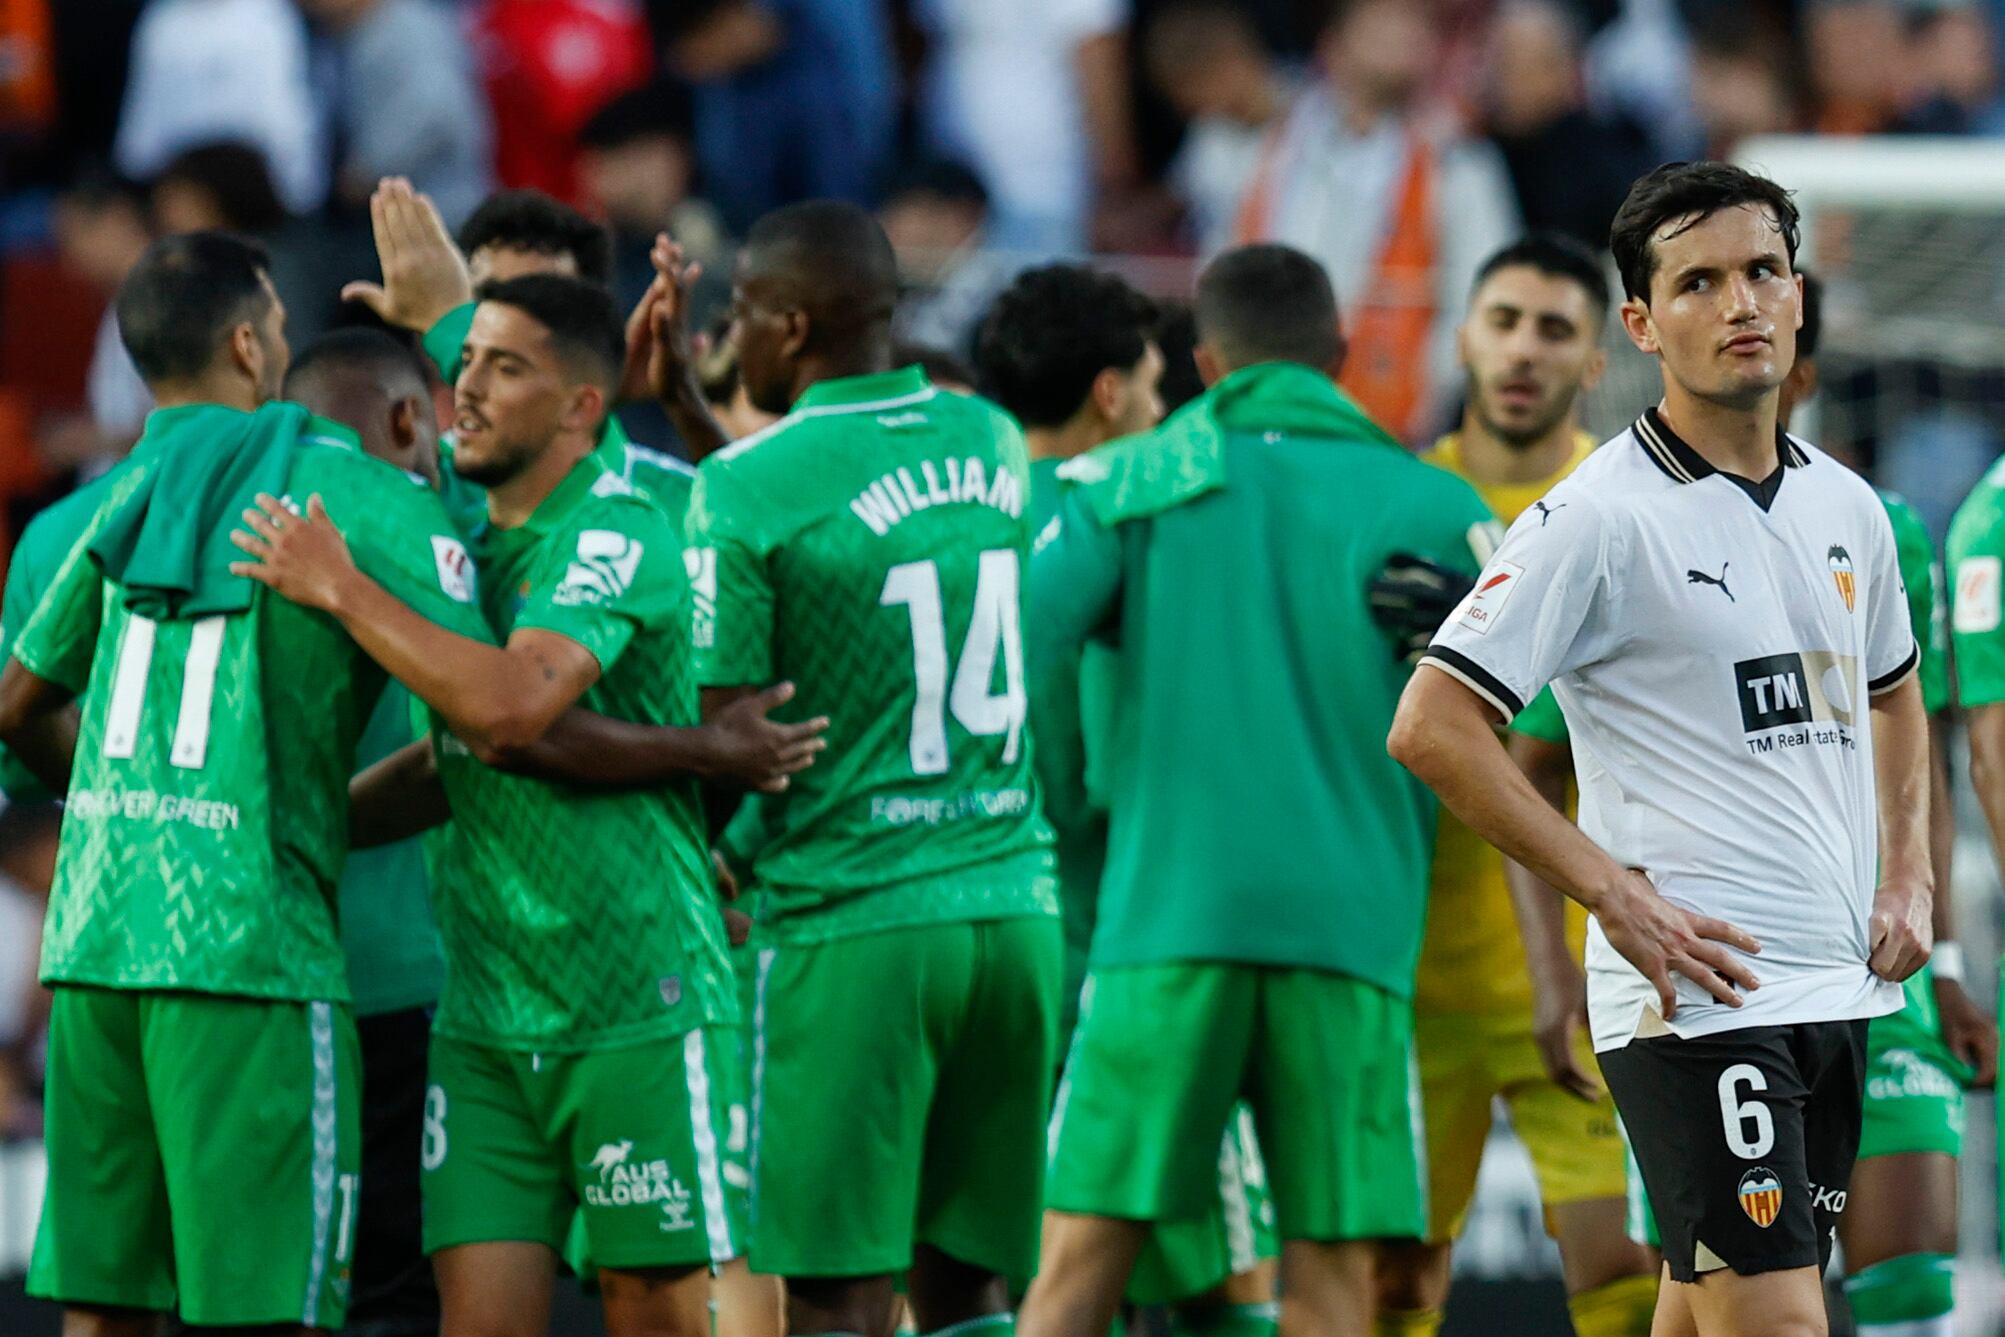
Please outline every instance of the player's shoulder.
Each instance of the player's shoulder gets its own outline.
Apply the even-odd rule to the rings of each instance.
[[[649,474],[666,477],[670,476],[693,481],[697,474],[696,466],[673,454],[629,441],[626,447],[630,473],[637,477],[643,474]]]
[[[1993,549],[2005,547],[2005,456],[2001,456],[1986,472],[1954,511],[1948,533],[1948,547],[1953,558],[1960,552],[1983,547]]]
[[[635,542],[679,546],[679,530],[654,499],[642,488],[609,470],[598,475],[589,491],[564,516],[561,522],[549,531],[551,540],[568,548],[573,542],[572,536],[589,531],[618,533]]]

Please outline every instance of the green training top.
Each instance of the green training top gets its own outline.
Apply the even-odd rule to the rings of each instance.
[[[689,519],[699,673],[705,686],[760,686],[788,678],[800,689],[780,718],[831,717],[827,752],[785,792],[765,802],[775,834],[753,861],[759,919],[774,941],[815,941],[909,925],[1056,913],[1050,854],[1031,773],[1022,654],[1022,572],[1030,536],[1027,454],[1016,424],[985,400],[937,390],[917,368],[819,382],[777,423],[710,456],[701,465]]]
[[[155,622],[129,612],[121,590],[102,579],[87,549],[103,524],[167,453],[240,428],[245,415],[213,405],[155,411],[127,466],[117,472],[11,650],[27,669],[80,694],[82,721],[42,958],[44,981],[306,1000],[350,997],[336,929],[335,884],[347,843],[347,785],[365,722],[380,696],[385,676],[330,618],[257,588],[245,613]],[[361,569],[427,617],[467,636],[487,635],[474,607],[469,562],[433,494],[401,471],[365,456],[344,428],[313,418],[291,450],[285,495],[297,504],[320,494]],[[190,514],[190,523],[234,524],[236,518]]]
[[[1109,850],[1092,950],[1093,968],[1185,960],[1220,960],[1330,969],[1410,997],[1423,920],[1436,810],[1428,790],[1387,756],[1384,742],[1409,669],[1370,615],[1368,587],[1394,553],[1422,555],[1474,576],[1496,533],[1488,511],[1470,485],[1409,455],[1320,373],[1293,364],[1263,364],[1237,371],[1147,435],[1109,444],[1070,463],[1058,520],[1041,534],[1031,573],[1033,679],[1093,635],[1113,634],[1119,646],[1108,750]]]
[[[434,893],[449,966],[437,1032],[503,1048],[563,1052],[608,1049],[738,1019],[695,781],[624,790],[581,788],[508,774],[483,765],[441,730],[440,769],[454,814]],[[529,628],[554,632],[586,648],[603,673],[577,704],[605,716],[647,724],[689,726],[699,718],[689,639],[690,607],[679,533],[663,512],[589,457],[580,461],[521,527],[483,529],[472,541],[484,612],[500,639]]]

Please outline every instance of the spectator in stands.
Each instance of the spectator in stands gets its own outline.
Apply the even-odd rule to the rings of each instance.
[[[804,198],[839,198],[865,205],[875,200],[889,170],[896,128],[898,80],[884,0],[658,0],[654,9],[668,67],[694,87],[699,152],[711,196],[732,229],[741,233],[772,208]]]
[[[383,176],[404,176],[431,198],[449,227],[457,227],[491,188],[491,151],[488,109],[475,79],[464,35],[454,14],[439,0],[300,0],[303,9],[326,31],[326,63],[334,91],[331,132],[337,151],[337,193],[348,205],[366,208],[368,197]]]
[[[963,355],[970,350],[974,330],[994,297],[1009,283],[1022,259],[992,250],[989,244],[990,199],[980,180],[965,165],[939,159],[909,167],[895,183],[877,215],[898,257],[903,295],[894,322],[895,337],[914,344],[927,345]]]
[[[1699,157],[1701,137],[1691,93],[1691,49],[1686,22],[1676,0],[1604,0],[1588,8],[1615,8],[1617,14],[1595,32],[1584,48],[1583,70],[1588,106],[1598,113],[1622,115],[1649,130],[1659,161]]]
[[[219,140],[186,148],[164,167],[152,184],[152,203],[155,226],[162,235],[221,229],[265,237],[283,228],[288,216],[262,154],[250,144]]]
[[[1692,94],[1704,141],[1703,156],[1723,159],[1729,157],[1742,139],[1757,135],[1784,132],[1799,125],[1798,98],[1791,79],[1789,52],[1780,38],[1760,17],[1738,9],[1715,9],[1692,33]]]
[[[633,0],[479,0],[473,7],[472,29],[493,120],[495,172],[502,187],[538,189],[568,203],[577,203],[577,134],[589,117],[613,96],[646,83],[654,66],[648,25]]]
[[[925,128],[936,150],[967,161],[986,183],[993,201],[995,243],[1040,258],[1077,252],[1087,244],[1094,207],[1118,201],[1139,184],[1140,170],[1131,118],[1125,40],[1130,0],[922,0],[914,7],[931,43],[922,92]]]
[[[1149,22],[1144,43],[1144,67],[1157,90],[1187,122],[1183,142],[1168,171],[1171,184],[1185,205],[1201,256],[1208,256],[1231,244],[1240,204],[1257,168],[1264,136],[1285,112],[1298,86],[1267,50],[1250,18],[1227,0],[1177,0]]]
[[[1508,177],[1493,146],[1463,138],[1420,104],[1419,95],[1434,60],[1434,32],[1425,9],[1402,0],[1350,0],[1341,5],[1319,43],[1326,78],[1303,92],[1267,147],[1242,211],[1239,233],[1244,240],[1274,240],[1302,249],[1325,265],[1339,296],[1351,345],[1342,383],[1383,426],[1414,441],[1440,425],[1457,390],[1454,328],[1481,262],[1522,230]]]
[[[137,438],[154,401],[120,339],[110,300],[151,241],[144,194],[134,186],[104,172],[85,172],[58,193],[53,214],[54,230],[63,262],[101,294],[107,305],[99,324],[86,384],[86,411],[46,423],[37,443],[44,462],[57,473],[95,473],[122,456]]]
[[[1484,127],[1504,158],[1527,229],[1563,232],[1598,250],[1606,242],[1610,224],[1633,181],[1658,162],[1645,132],[1621,113],[1598,114],[1585,107],[1581,65],[1582,32],[1576,14],[1557,0],[1507,0],[1494,17],[1482,85]]]
[[[305,26],[289,0],[155,0],[145,10],[134,33],[129,77],[114,152],[117,168],[135,180],[151,179],[177,153],[192,144],[229,138],[252,144],[263,154],[287,209],[298,213],[318,208],[327,195],[327,161],[318,115],[311,96]]]
[[[10,803],[0,813],[0,1141],[37,1135],[41,1125],[36,1092],[39,1086],[40,1049],[46,1033],[49,996],[38,980],[38,960],[42,925],[53,880],[62,808],[51,803]]]
[[[1803,18],[1813,129],[1822,133],[1854,135],[1881,133],[1893,127],[1904,108],[1909,71],[1903,58],[1908,44],[1900,9],[1890,0],[1819,0],[1808,6]]]
[[[579,170],[583,208],[604,220],[613,234],[614,258],[613,290],[622,310],[631,309],[656,277],[649,255],[657,234],[666,230],[690,260],[705,266],[705,288],[729,287],[729,240],[717,209],[694,194],[698,173],[690,95],[685,88],[662,80],[610,100],[585,124],[580,136]]]
[[[1914,18],[1909,57],[1916,71],[1919,103],[1902,117],[1898,128],[1906,132],[1951,134],[1972,133],[1995,136],[2005,134],[2005,101],[2000,98],[1997,40],[1990,17],[1977,6],[1946,1]]]

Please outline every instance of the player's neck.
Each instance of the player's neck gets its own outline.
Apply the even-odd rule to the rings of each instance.
[[[824,381],[884,373],[893,369],[892,351],[888,339],[882,342],[867,341],[840,352],[813,355],[803,358],[797,368],[791,401],[796,402],[814,385]]]
[[[1572,413],[1535,442],[1524,446],[1513,445],[1486,428],[1473,412],[1465,412],[1459,434],[1462,470],[1471,481],[1481,485],[1521,485],[1539,483],[1556,475],[1572,456],[1576,446],[1578,427]]]
[[[1083,413],[1056,427],[1026,429],[1024,435],[1029,455],[1033,459],[1070,459],[1110,439],[1100,422]]]
[[[161,409],[207,405],[224,407],[248,413],[256,412],[263,402],[253,384],[241,375],[203,375],[187,381],[154,384],[149,386],[154,398],[154,406]]]
[[[548,446],[517,475],[490,488],[487,495],[489,520],[497,529],[519,528],[566,478],[579,461],[591,452],[593,444],[589,439],[561,437]]]
[[[1752,407],[1723,404],[1692,395],[1667,377],[1664,395],[1657,410],[1673,432],[1717,470],[1756,481],[1769,477],[1780,464],[1777,448],[1779,392],[1768,392]]]

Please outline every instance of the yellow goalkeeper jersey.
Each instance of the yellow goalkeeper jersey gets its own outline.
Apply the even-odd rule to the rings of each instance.
[[[1416,982],[1415,1003],[1417,1013],[1523,1014],[1528,1024],[1533,1004],[1528,965],[1505,878],[1503,856],[1445,810],[1440,816],[1422,950]],[[1508,526],[1586,459],[1597,443],[1581,432],[1571,455],[1554,475],[1533,483],[1486,485],[1467,475],[1459,433],[1443,436],[1423,458],[1471,483],[1500,520]],[[1576,959],[1584,950],[1586,912],[1576,903],[1567,901],[1567,935]]]

